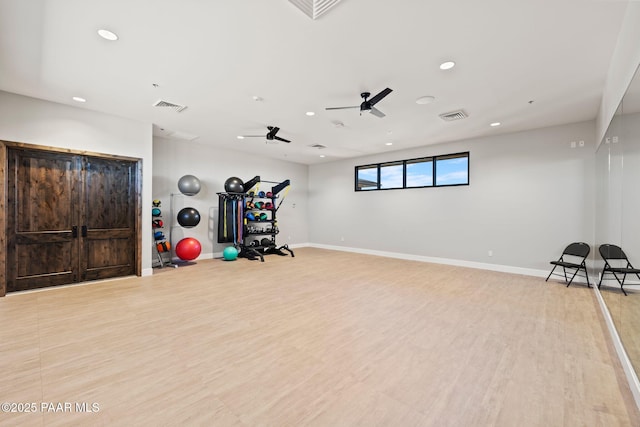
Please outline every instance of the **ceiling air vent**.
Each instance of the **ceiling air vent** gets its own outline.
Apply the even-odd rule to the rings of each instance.
[[[288,0],[297,7],[309,17],[314,20],[318,18],[336,5],[341,0]]]
[[[155,107],[160,107],[173,109],[177,112],[181,112],[187,108],[187,106],[177,104],[162,100],[158,100],[155,104],[152,105]]]
[[[462,110],[458,110],[458,111],[449,112],[449,113],[440,114],[439,117],[444,120],[447,121],[453,121],[463,119],[468,117],[466,113]]]
[[[325,149],[326,147],[326,146],[319,144],[314,144],[309,146],[312,148],[321,149]]]

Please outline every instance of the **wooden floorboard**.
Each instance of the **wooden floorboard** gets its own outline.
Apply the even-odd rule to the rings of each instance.
[[[265,262],[206,260],[179,269],[165,268],[152,276],[10,295],[0,300],[0,401],[38,404],[37,413],[0,413],[0,425],[69,425],[380,426],[640,426],[640,418],[609,339],[593,291],[579,285],[567,288],[561,283],[525,276],[309,248],[297,249],[295,258],[268,255]],[[47,412],[40,403],[72,402],[73,411]],[[99,404],[99,412],[77,413],[75,403]]]

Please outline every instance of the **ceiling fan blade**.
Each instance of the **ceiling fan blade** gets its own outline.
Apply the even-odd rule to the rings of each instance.
[[[262,135],[240,135],[245,138],[250,137],[259,137],[263,138],[266,136]]]
[[[373,106],[380,101],[390,93],[392,92],[392,89],[388,88],[386,88],[368,100],[368,103],[372,106]]]
[[[385,114],[376,108],[374,107],[370,107],[372,108],[368,111],[372,114],[380,118],[386,117],[385,116]]]
[[[269,127],[270,130],[269,131],[267,134],[267,138],[269,139],[273,139],[279,130],[281,128],[277,127]]]
[[[325,110],[332,110],[349,109],[360,108],[360,106],[347,106],[345,107],[326,107]]]
[[[274,139],[285,142],[289,143],[292,141],[276,136],[274,136]]]

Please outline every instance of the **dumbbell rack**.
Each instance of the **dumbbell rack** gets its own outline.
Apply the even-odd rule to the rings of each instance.
[[[275,254],[283,256],[287,255],[284,251],[289,252],[293,258],[294,254],[287,244],[278,247],[276,243],[276,236],[279,232],[276,217],[278,196],[274,196],[268,197],[262,197],[246,194],[244,196],[245,216],[244,230],[240,254],[238,255],[251,259],[260,258],[261,262],[264,262],[264,254]],[[256,219],[251,220],[245,217],[250,212],[253,214]],[[270,202],[270,208],[263,207]],[[257,204],[263,205],[256,208]],[[262,215],[263,219],[258,219]]]
[[[290,255],[294,257],[294,252],[286,245],[277,246],[276,237],[279,231],[277,225],[276,214],[279,207],[278,201],[282,202],[277,193],[290,184],[288,179],[272,188],[273,193],[254,192],[244,193],[217,193],[219,197],[218,243],[232,243],[239,251],[238,256],[252,260],[260,259],[264,263],[264,255],[273,254],[284,256]],[[261,180],[257,176],[246,184],[249,189]]]

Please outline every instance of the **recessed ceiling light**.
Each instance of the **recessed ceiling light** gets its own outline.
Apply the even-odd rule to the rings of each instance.
[[[327,157],[325,155],[320,155],[319,157],[323,158]]]
[[[114,41],[118,40],[118,36],[114,33],[108,30],[104,29],[100,29],[96,32],[103,38],[110,41]]]
[[[390,146],[394,144],[392,142],[388,142],[384,144],[387,146]]]
[[[492,127],[496,127],[501,125],[501,122],[494,122],[489,125]]]
[[[448,61],[441,64],[440,67],[441,70],[448,70],[454,67],[455,66],[455,62],[451,61]]]
[[[432,103],[435,99],[435,97],[431,96],[423,96],[418,98],[417,98],[415,102],[418,104],[423,105]]]
[[[306,114],[308,116],[314,116],[315,114],[315,112],[311,111],[307,111]]]
[[[258,102],[263,101],[263,98],[259,96],[254,96],[252,97],[254,101]]]
[[[72,99],[77,102],[83,103],[86,102],[86,99],[81,97],[76,96],[75,95]]]
[[[239,135],[238,134],[237,139],[244,139],[245,137],[241,135]]]

